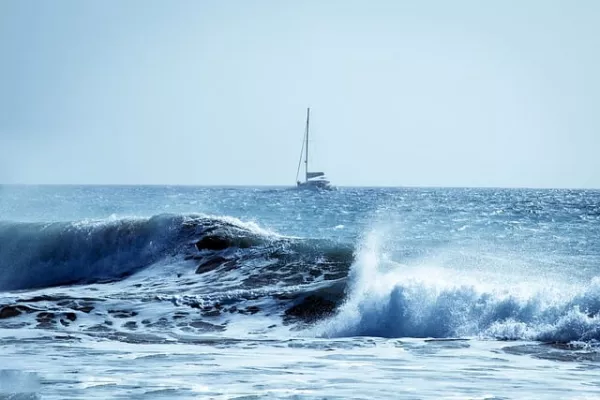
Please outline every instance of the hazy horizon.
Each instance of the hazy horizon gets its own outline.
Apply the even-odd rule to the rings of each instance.
[[[230,188],[251,189],[296,189],[296,184],[204,184],[184,183],[180,184],[164,183],[0,183],[0,187],[103,187],[177,187],[226,189]],[[334,185],[333,189],[439,189],[452,189],[497,190],[545,190],[550,191],[554,190],[577,191],[600,191],[600,188],[592,187],[542,187],[520,186],[429,186],[381,185]]]
[[[0,108],[0,184],[42,184],[242,186],[294,186],[307,106],[311,108],[311,165],[326,172],[334,185],[366,187],[600,188],[600,118],[596,109],[600,101],[600,3],[589,1],[478,2],[467,0],[454,2],[340,1],[327,2],[223,1],[162,3],[158,1],[46,2],[6,0],[0,3]]]

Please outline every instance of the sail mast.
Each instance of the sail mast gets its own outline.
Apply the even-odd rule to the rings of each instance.
[[[309,148],[308,150],[309,138],[309,124],[310,112],[310,108],[307,108],[306,132],[306,143],[305,164],[305,181],[308,181],[308,156]]]

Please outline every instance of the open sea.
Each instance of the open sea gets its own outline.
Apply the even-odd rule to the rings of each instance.
[[[0,186],[0,399],[570,399],[600,399],[600,190],[563,190],[404,188],[341,188],[325,193],[282,188],[217,188],[173,186],[16,186]]]

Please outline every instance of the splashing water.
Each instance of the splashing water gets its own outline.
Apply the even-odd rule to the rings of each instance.
[[[395,337],[444,338],[475,336],[486,338],[537,340],[549,342],[592,341],[600,340],[600,278],[593,278],[588,285],[549,290],[534,289],[527,291],[515,286],[484,283],[478,283],[475,276],[465,277],[464,273],[432,268],[413,268],[388,262],[381,254],[381,235],[372,231],[358,250],[355,261],[350,271],[347,298],[334,318],[322,323],[316,330],[318,334],[327,337],[368,336]]]

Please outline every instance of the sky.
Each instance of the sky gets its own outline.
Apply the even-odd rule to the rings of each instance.
[[[334,185],[345,186],[600,187],[600,2],[592,0],[467,1],[335,0],[280,1],[276,0],[201,1],[105,0],[0,0],[0,183],[254,185],[294,185],[303,136],[306,108],[311,106],[311,169],[325,171]]]

